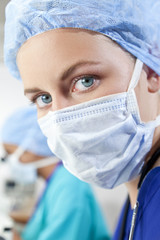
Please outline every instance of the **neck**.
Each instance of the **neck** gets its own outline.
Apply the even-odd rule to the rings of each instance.
[[[130,200],[131,206],[133,209],[136,202],[138,193],[138,189],[137,188],[140,177],[139,177],[132,181],[126,183],[126,185],[128,192]],[[153,138],[152,147],[150,151],[146,157],[146,162],[147,162],[158,148],[160,148],[160,126],[158,126],[155,130]],[[160,115],[160,95],[159,97],[158,93],[156,97],[158,98],[159,105],[157,109],[156,116]],[[160,166],[160,157],[159,157],[153,167],[153,168],[159,166]]]
[[[129,182],[128,182],[125,184],[128,191],[129,196],[131,205],[131,209],[132,207],[133,209],[136,202],[138,193],[137,185],[138,187],[139,178],[141,177],[138,177],[138,178]]]
[[[138,189],[137,188],[140,178],[140,176],[134,180],[127,183],[126,184],[127,189],[129,194],[131,206],[133,208],[136,202],[137,197],[138,193]],[[160,156],[156,161],[152,168],[152,169],[156,167],[160,166]],[[151,154],[149,158],[147,158],[146,162],[148,161],[153,154],[156,151],[152,152],[152,155]],[[158,148],[159,147],[155,148],[158,149]]]

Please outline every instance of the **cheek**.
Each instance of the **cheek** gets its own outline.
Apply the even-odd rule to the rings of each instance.
[[[143,122],[147,122],[151,121],[155,119],[157,115],[156,111],[155,98],[154,94],[150,93],[148,90],[147,80],[144,74],[142,72],[142,75],[139,81],[137,87],[136,85],[135,92],[136,96],[139,110],[141,119]]]
[[[38,120],[43,117],[47,115],[50,110],[51,112],[51,109],[45,110],[41,110],[37,108],[37,118]]]
[[[100,95],[103,96],[115,94],[125,92],[127,91],[129,82],[129,75],[127,74],[115,74],[115,72],[112,72],[107,78],[102,81],[102,83],[99,88]]]

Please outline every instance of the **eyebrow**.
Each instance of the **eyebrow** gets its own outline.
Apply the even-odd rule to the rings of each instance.
[[[100,62],[96,61],[80,61],[76,63],[69,67],[68,69],[64,70],[65,71],[61,74],[59,79],[61,79],[63,81],[71,75],[75,73],[74,72],[78,69],[77,68],[85,66],[96,65],[100,64]],[[42,89],[36,88],[29,88],[24,90],[24,95],[25,95],[29,93],[35,93],[41,91],[42,91]]]
[[[42,91],[42,89],[36,88],[28,88],[24,90],[24,95],[31,93],[36,93]]]
[[[101,62],[91,61],[80,61],[74,64],[66,70],[64,71],[60,77],[61,80],[65,80],[67,78],[77,70],[77,68],[89,65],[97,65]]]

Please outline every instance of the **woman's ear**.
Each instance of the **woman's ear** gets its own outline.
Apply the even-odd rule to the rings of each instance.
[[[148,87],[148,91],[151,93],[157,93],[155,92],[159,91],[160,87],[160,76],[147,66],[145,64],[145,70],[147,75]]]

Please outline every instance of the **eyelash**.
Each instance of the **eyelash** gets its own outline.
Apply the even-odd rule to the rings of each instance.
[[[46,93],[38,93],[38,94],[32,97],[29,101],[30,101],[30,105],[35,105],[38,98],[39,97],[45,94],[48,94]]]
[[[28,102],[29,100],[29,105],[31,106],[35,105],[35,103],[32,99],[30,100],[29,98]]]
[[[73,80],[73,83],[71,85],[71,90],[72,90],[74,86],[75,86],[77,82],[83,79],[88,78],[93,78],[95,80],[93,85],[92,86],[87,88],[84,90],[78,93],[85,93],[89,91],[96,86],[95,85],[96,80],[98,80],[98,76],[94,75],[83,75]],[[73,92],[75,91],[70,91]]]

